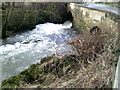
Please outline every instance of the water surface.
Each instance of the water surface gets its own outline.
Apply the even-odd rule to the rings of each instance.
[[[21,71],[27,68],[32,64],[39,62],[41,58],[52,55],[53,54],[57,52],[61,52],[61,53],[69,51],[71,48],[71,46],[67,45],[66,42],[76,35],[78,33],[71,28],[72,24],[73,23],[68,22],[63,24],[60,24],[48,23],[36,25],[36,28],[30,31],[25,32],[20,34],[18,34],[14,36],[12,36],[3,41],[4,42],[2,46],[0,46],[0,62],[2,62],[2,78],[3,80],[9,77],[17,74]]]

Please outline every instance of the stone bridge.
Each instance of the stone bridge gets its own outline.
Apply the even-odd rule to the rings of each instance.
[[[106,34],[109,33],[109,35],[116,36],[118,36],[118,23],[120,20],[118,18],[119,15],[116,13],[115,13],[108,11],[94,8],[85,6],[82,6],[78,4],[72,3],[71,3],[68,5],[68,9],[71,13],[73,17],[73,19],[74,27],[79,30],[83,32],[85,32],[89,30],[94,26],[99,26]]]
[[[107,10],[105,10],[101,8],[98,8],[101,6],[97,5],[97,7],[93,7],[94,5],[91,5],[92,7],[89,7],[90,5],[84,5],[82,6],[78,4],[72,3],[71,2],[68,6],[68,11],[70,14],[70,11],[73,17],[73,21],[74,27],[75,28],[81,32],[84,33],[90,32],[89,31],[93,26],[97,26],[100,27],[103,32],[103,33],[107,35],[108,39],[118,39],[118,43],[115,48],[120,50],[120,36],[119,38],[120,34],[119,25],[118,25],[120,21],[119,16],[120,16],[119,12],[114,12],[116,9],[115,10],[111,10],[115,8],[109,7],[108,6]],[[120,56],[119,58],[116,71],[115,79],[114,83],[113,88],[119,88],[120,90],[120,75],[119,77],[120,73],[119,75],[120,65]],[[108,10],[108,8],[109,8],[111,9]],[[119,11],[119,9],[117,10]]]
[[[120,37],[119,39],[120,33],[119,26],[120,18],[119,20],[120,15],[119,10],[120,10],[119,8],[115,8],[108,6],[105,5],[101,6],[99,4],[87,5],[82,5],[74,3],[70,3],[69,5],[68,3],[68,12],[72,14],[73,20],[73,24],[75,29],[79,30],[79,31],[84,33],[85,32],[89,32],[89,31],[92,27],[97,26],[102,30],[104,34],[108,36],[108,38],[114,38],[118,39],[118,45],[117,47],[119,50],[120,48],[119,46],[118,48],[119,45],[120,46]],[[104,8],[105,8],[107,9],[104,10]],[[103,10],[102,8],[103,7]]]

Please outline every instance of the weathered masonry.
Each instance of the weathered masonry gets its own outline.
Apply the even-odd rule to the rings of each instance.
[[[94,8],[90,8],[83,6],[79,6],[81,5],[77,4],[72,3],[68,5],[68,8],[69,10],[72,14],[73,18],[74,28],[75,28],[81,32],[85,33],[89,32],[89,31],[93,26],[97,26],[101,28],[103,32],[103,35],[104,33],[107,37],[106,38],[110,40],[116,41],[115,49],[116,49],[120,50],[120,35],[119,24],[120,20],[119,15],[120,17],[119,13],[117,14],[111,12],[100,10]],[[120,88],[118,83],[119,81],[118,82],[119,78],[118,78],[119,76],[118,69],[116,71],[115,81],[114,82],[113,80],[114,84],[113,88]],[[120,67],[120,63],[119,65],[120,60],[119,58],[118,63],[117,69],[118,68]],[[113,43],[115,42],[111,42],[111,44]]]
[[[69,11],[72,13],[73,19],[74,27],[82,32],[88,32],[93,26],[97,26],[101,28],[104,33],[105,34],[112,38],[116,38],[117,39],[119,35],[118,34],[119,31],[118,24],[120,20],[119,19],[119,15],[111,12],[100,10],[94,8],[90,8],[83,6],[78,5],[80,4],[70,3],[68,6]]]

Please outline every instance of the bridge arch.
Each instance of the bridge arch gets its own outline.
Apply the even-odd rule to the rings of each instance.
[[[73,21],[73,17],[71,12],[69,10],[67,13],[67,20]]]

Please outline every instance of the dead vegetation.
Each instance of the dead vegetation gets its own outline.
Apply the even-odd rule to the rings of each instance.
[[[52,69],[51,69],[51,73],[48,74],[50,75],[46,80],[47,83],[50,82],[47,86],[45,82],[44,84],[38,86],[38,87],[42,87],[47,88],[45,87],[54,88],[112,88],[113,84],[114,77],[114,73],[115,67],[114,69],[115,63],[114,65],[115,60],[117,60],[116,56],[112,53],[112,50],[116,48],[117,38],[115,39],[112,38],[108,40],[106,40],[106,35],[105,37],[103,33],[102,35],[102,31],[96,26],[91,29],[89,34],[83,34],[76,37],[67,43],[74,47],[74,50],[71,52],[76,52],[76,54],[74,55],[68,55],[62,56],[58,61],[58,53],[57,55],[56,53],[54,58],[52,58],[52,61],[47,68],[51,68],[52,67],[50,66],[55,65],[55,67]],[[52,78],[50,77],[54,75],[53,74],[53,72],[57,72],[54,74],[59,76],[60,77]],[[56,66],[55,62],[57,62]],[[49,81],[51,81],[52,79],[52,82]],[[51,80],[49,79],[51,78]]]
[[[96,26],[94,27],[90,30],[90,33],[86,34],[79,35],[79,36],[72,40],[68,42],[69,44],[73,45],[78,53],[83,59],[86,63],[92,61],[96,59],[97,55],[97,54],[101,54],[103,51],[104,45],[103,47],[104,43],[104,37],[101,33],[101,30]]]
[[[117,60],[116,56],[112,53],[112,49],[113,50],[116,48],[117,38],[115,39],[112,38],[108,40],[106,40],[106,38],[100,29],[96,26],[91,29],[89,34],[83,34],[76,37],[67,43],[74,47],[74,50],[70,51],[71,52],[76,54],[72,55],[69,55],[69,54],[62,56],[59,55],[59,53],[56,53],[55,55],[41,59],[41,63],[34,65],[33,65],[29,68],[18,75],[7,80],[3,81],[2,85],[4,86],[2,87],[9,87],[6,85],[13,85],[13,88],[15,84],[16,85],[19,87],[34,88],[112,88],[114,77],[114,65],[115,60]],[[18,78],[19,81],[14,80],[14,78]],[[22,79],[17,76],[23,76],[23,78]],[[23,84],[19,83],[21,82],[25,82]]]
[[[71,60],[73,60],[77,62],[72,65],[74,66],[70,66],[71,68],[70,67],[71,72],[66,74],[61,78],[54,82],[49,86],[47,87],[53,87],[64,88],[62,87],[71,88],[112,88],[114,79],[115,62],[117,59],[117,57],[111,52],[116,48],[117,44],[117,38],[110,38],[108,41],[100,29],[96,26],[89,31],[91,32],[87,34],[83,34],[76,37],[67,43],[73,46],[74,48],[73,52],[77,52],[76,53],[75,57]],[[60,60],[64,60],[63,58]],[[74,68],[73,70],[71,69]]]
[[[111,38],[108,40],[106,40],[106,35],[105,37],[103,33],[102,35],[102,31],[96,26],[90,30],[90,33],[86,34],[79,35],[79,36],[68,42],[70,44],[74,46],[75,48],[75,49],[79,55],[80,56],[79,61],[81,61],[80,66],[81,64],[81,67],[79,71],[79,78],[77,79],[78,83],[76,87],[78,86],[80,87],[87,88],[85,87],[92,88],[90,87],[98,88],[102,88],[106,87],[108,88],[112,88],[112,86],[114,78],[114,63],[117,58],[112,52],[116,47],[117,45],[117,38]]]

